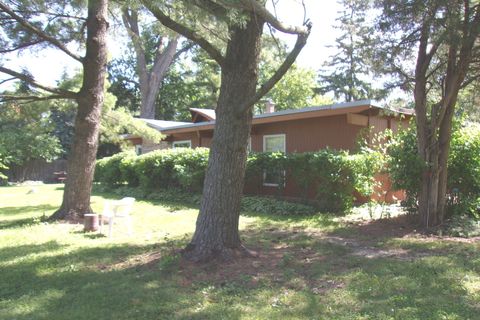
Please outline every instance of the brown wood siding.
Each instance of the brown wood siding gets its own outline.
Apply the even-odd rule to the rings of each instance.
[[[167,137],[166,141],[168,141],[171,145],[173,142],[180,141],[190,140],[192,148],[200,147],[200,143],[199,138],[196,132],[190,132],[188,133],[180,133],[174,134],[168,137]]]
[[[133,138],[129,138],[125,139],[127,140],[133,145],[141,145],[142,143],[142,138],[140,137],[135,137]]]
[[[166,149],[170,148],[170,144],[166,141],[162,141],[159,143],[153,143],[152,141],[144,140],[143,139],[142,146],[142,154],[144,154],[155,150],[159,150]]]
[[[321,150],[327,147],[339,150],[340,149],[354,151],[356,147],[357,136],[363,127],[347,123],[346,114],[336,116],[306,119],[284,122],[255,125],[252,129],[251,139],[252,143],[252,151],[259,152],[263,151],[263,136],[275,134],[286,134],[286,152],[304,152]]]
[[[389,128],[388,119],[384,117],[377,116],[373,116],[369,118],[370,124],[371,129],[372,127],[372,132],[375,133],[379,133],[384,131]]]

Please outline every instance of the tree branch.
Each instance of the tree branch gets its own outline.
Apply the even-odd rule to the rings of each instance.
[[[177,60],[180,56],[182,54],[188,51],[194,47],[195,45],[196,44],[192,42],[188,42],[188,43],[176,52],[174,56],[173,61]]]
[[[15,47],[9,48],[0,49],[0,53],[8,53],[20,50],[31,46],[36,45],[45,41],[46,40],[40,39],[34,41],[23,43]]]
[[[8,78],[0,81],[0,85],[5,83],[9,81],[11,81],[17,79],[16,77],[10,77],[12,78]]]
[[[26,29],[31,32],[53,45],[74,59],[82,63],[83,63],[83,58],[76,54],[72,52],[62,43],[53,37],[47,34],[33,25],[22,17],[18,15],[7,6],[4,3],[0,2],[0,10],[6,13]]]
[[[265,95],[274,87],[277,82],[281,80],[281,79],[293,64],[306,43],[311,29],[311,23],[306,26],[308,31],[305,35],[305,33],[298,34],[296,43],[294,47],[285,59],[280,67],[276,71],[270,79],[260,86],[255,95],[244,104],[239,111],[240,114],[248,110]]]
[[[122,21],[133,44],[134,49],[136,57],[136,67],[141,87],[141,90],[148,87],[149,78],[149,74],[147,68],[145,53],[140,37],[140,33],[138,25],[138,15],[137,11],[124,8],[122,11]]]
[[[64,98],[69,99],[76,99],[77,93],[67,90],[46,86],[38,82],[32,77],[12,70],[4,67],[0,65],[0,72],[4,73],[26,82],[34,87]]]
[[[66,97],[62,95],[58,95],[52,94],[54,95],[40,96],[33,96],[35,95],[29,96],[24,96],[10,95],[0,94],[0,102],[22,101],[26,101],[26,103],[28,103],[40,101],[64,99],[71,99],[67,97]]]
[[[308,24],[306,22],[304,26],[299,26],[287,25],[280,21],[265,8],[261,3],[256,0],[240,0],[234,3],[230,1],[222,0],[218,0],[224,7],[228,7],[233,8],[246,10],[259,16],[263,18],[267,23],[272,25],[276,29],[284,33],[291,34],[309,34],[310,30],[306,25]]]
[[[153,15],[165,26],[182,35],[188,39],[196,43],[203,49],[222,67],[224,63],[224,57],[219,50],[204,38],[200,36],[193,30],[175,21],[168,16],[159,8],[155,5],[152,0],[142,0],[142,2]]]

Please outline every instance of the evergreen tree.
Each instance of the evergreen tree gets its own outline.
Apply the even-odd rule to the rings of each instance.
[[[336,51],[324,65],[324,69],[321,70],[319,78],[320,90],[323,94],[332,92],[335,98],[347,102],[365,99],[377,99],[381,97],[382,91],[373,89],[370,79],[372,79],[368,59],[369,36],[373,27],[368,25],[367,16],[371,1],[367,0],[340,0],[343,8],[337,20],[339,24],[335,28],[341,31],[341,35],[335,40],[335,45]]]

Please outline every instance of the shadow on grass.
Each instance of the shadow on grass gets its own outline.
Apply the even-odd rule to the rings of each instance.
[[[189,209],[199,209],[199,204],[188,203],[184,201],[178,201],[153,199],[146,197],[139,198],[134,196],[137,201],[142,201],[150,203],[156,206],[161,206],[172,212],[180,210]],[[119,200],[123,198],[131,195],[120,195],[113,192],[105,191],[100,191],[94,188],[92,195],[106,198],[104,199]],[[151,191],[153,195],[156,191]]]
[[[169,253],[170,247],[163,245],[149,245],[143,246],[119,245],[105,248],[84,248],[56,255],[43,256],[32,259],[23,259],[13,264],[3,266],[0,276],[0,289],[2,312],[1,319],[149,319],[171,319],[177,317],[185,309],[193,308],[202,297],[201,293],[183,289],[175,283],[176,268],[165,268],[170,263],[160,255],[154,255],[159,260],[148,261],[148,257],[153,253]],[[28,248],[24,248],[25,252],[37,252],[54,250],[54,244],[48,243]],[[8,248],[0,254],[12,256],[16,248]],[[210,314],[215,318],[221,318],[222,314]]]
[[[16,258],[22,258],[28,255],[41,253],[48,251],[55,251],[61,249],[65,247],[65,245],[61,245],[56,241],[51,241],[41,244],[18,245],[11,247],[4,247],[0,248],[0,261],[4,262],[4,263]]]
[[[143,246],[126,244],[89,248],[64,248],[56,242],[20,247],[18,254],[15,246],[0,251],[0,260],[40,253],[33,259],[28,257],[3,266],[0,274],[1,318],[8,319],[237,319],[248,317],[278,319],[285,318],[306,319],[317,318],[320,314],[326,319],[379,318],[422,319],[455,318],[462,319],[475,318],[479,311],[467,291],[461,285],[458,276],[480,269],[480,260],[468,265],[456,249],[440,257],[425,257],[412,262],[389,258],[369,258],[353,255],[350,249],[303,231],[279,230],[271,231],[252,226],[242,233],[249,245],[264,242],[262,257],[243,259],[232,265],[192,265],[186,269],[175,260],[174,249],[185,246],[185,239]]]
[[[0,230],[12,229],[16,228],[20,228],[22,227],[36,225],[42,222],[44,216],[38,216],[40,217],[26,218],[22,219],[6,220],[0,221]]]
[[[46,204],[43,205],[27,206],[26,206],[4,207],[0,208],[0,221],[2,216],[12,215],[16,215],[28,212],[42,213],[42,214],[56,209],[59,207],[57,206]]]
[[[480,259],[474,259],[477,247],[463,243],[445,242],[432,247],[430,243],[416,244],[413,248],[423,254],[406,259],[404,255],[384,257],[372,257],[346,245],[331,242],[326,238],[299,231],[277,229],[272,231],[252,228],[243,233],[249,245],[253,246],[263,240],[269,245],[263,248],[266,262],[261,268],[269,269],[268,264],[277,265],[276,276],[283,277],[284,286],[288,287],[297,283],[307,283],[301,289],[311,297],[318,295],[323,304],[336,307],[323,314],[326,318],[355,318],[354,314],[367,318],[430,319],[450,318],[454,319],[474,319],[478,314],[478,293],[469,293],[459,279],[468,274],[476,274],[480,267]],[[370,232],[373,226],[359,226],[357,231],[352,227],[348,229],[352,238],[365,231]],[[391,237],[403,234],[401,229]],[[315,315],[311,308],[306,314]],[[382,241],[385,235],[376,239]],[[383,227],[385,222],[376,226]]]
[[[285,224],[303,223],[311,226],[320,228],[325,227],[337,227],[341,224],[334,220],[337,216],[330,214],[324,214],[302,215],[280,215],[263,213],[255,212],[248,212],[242,211],[240,215],[247,217],[254,217],[259,219],[254,223],[259,227],[267,227],[277,222]]]

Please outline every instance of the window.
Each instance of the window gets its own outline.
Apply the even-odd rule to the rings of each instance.
[[[175,148],[191,148],[191,140],[184,140],[182,141],[177,141],[173,142],[172,147]]]
[[[247,153],[251,153],[252,151],[252,141],[251,137],[249,137],[248,142],[247,149]]]
[[[278,134],[276,135],[265,135],[263,138],[263,152],[286,152],[286,134]],[[280,185],[284,185],[285,181],[285,171],[272,168],[264,171],[263,178],[263,186],[273,186],[277,187]]]
[[[135,152],[137,155],[141,155],[142,153],[142,145],[135,145]]]
[[[285,141],[285,134],[279,134],[275,135],[265,135],[263,138],[263,151],[266,152],[284,152],[284,154],[286,150]]]

